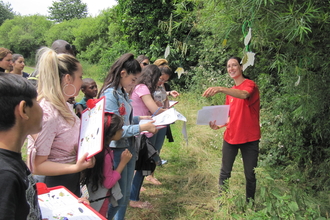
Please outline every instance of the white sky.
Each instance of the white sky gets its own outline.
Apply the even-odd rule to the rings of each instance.
[[[44,15],[48,15],[48,7],[52,6],[52,2],[55,0],[3,0],[4,4],[5,3],[9,2],[13,11],[21,14],[22,15],[32,15],[37,14]],[[114,0],[82,0],[80,1],[87,4],[87,6],[89,15],[94,16],[98,15],[101,10],[112,7],[112,6],[117,4],[118,3]]]

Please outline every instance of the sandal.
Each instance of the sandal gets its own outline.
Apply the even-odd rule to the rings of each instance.
[[[162,184],[159,180],[154,177],[150,175],[145,178],[145,179],[155,185],[162,185]]]
[[[141,187],[140,192],[146,191],[146,188],[145,187]]]
[[[152,203],[147,202],[146,200],[145,202],[139,201],[130,201],[129,205],[134,208],[148,209],[152,209],[153,208],[151,204]]]

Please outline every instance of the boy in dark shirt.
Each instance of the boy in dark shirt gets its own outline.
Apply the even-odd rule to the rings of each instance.
[[[33,85],[24,78],[18,75],[6,73],[0,73],[0,163],[0,220],[5,219],[25,220],[28,219],[41,219],[41,214],[38,203],[35,182],[30,171],[22,159],[21,153],[21,149],[27,135],[40,132],[42,125],[42,120],[43,112],[36,99],[37,93]]]
[[[86,102],[90,99],[92,99],[96,97],[98,92],[97,84],[96,83],[93,79],[89,78],[84,78],[83,81],[83,83],[81,87],[81,91],[85,94],[84,95],[83,99],[79,102],[75,103],[75,107],[78,117],[81,117],[82,112],[87,108]]]

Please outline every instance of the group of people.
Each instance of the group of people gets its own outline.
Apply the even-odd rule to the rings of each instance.
[[[23,55],[19,54],[13,54],[12,51],[11,51],[6,48],[0,48],[0,72],[6,72],[15,74],[23,76],[24,78],[28,78],[29,76],[29,74],[23,71],[23,70],[25,66],[25,61]]]
[[[156,185],[162,185],[153,173],[145,178],[141,170],[135,170],[136,153],[135,146],[135,137],[144,133],[158,152],[153,159],[158,166],[162,164],[159,154],[166,136],[173,141],[169,125],[159,130],[153,123],[152,116],[162,113],[168,108],[168,95],[179,96],[179,92],[164,88],[172,73],[166,59],[160,59],[151,64],[149,58],[143,55],[135,59],[133,54],[128,53],[121,56],[111,67],[99,92],[95,81],[89,78],[83,79],[82,66],[75,56],[74,47],[65,41],[60,40],[53,43],[52,48],[44,47],[38,50],[36,71],[32,75],[38,84],[32,84],[18,74],[0,73],[0,102],[9,104],[0,106],[0,175],[5,177],[0,183],[5,195],[0,202],[0,213],[5,213],[8,219],[22,219],[34,215],[40,218],[40,212],[37,203],[35,189],[35,181],[45,182],[48,187],[63,185],[77,196],[81,197],[80,186],[86,184],[92,198],[110,197],[90,205],[109,219],[124,219],[128,205],[135,208],[153,208],[151,203],[140,200],[140,192],[145,190],[142,186],[144,179]],[[236,84],[233,88],[209,87],[202,96],[209,97],[219,93],[226,94],[226,104],[230,105],[230,118],[226,125],[217,125],[216,121],[209,123],[212,130],[227,126],[224,137],[222,165],[219,182],[222,192],[226,190],[227,183],[239,148],[242,152],[246,181],[247,201],[254,200],[256,181],[254,170],[257,164],[260,134],[259,119],[259,92],[255,83],[244,75],[239,58],[233,57],[227,61],[227,71]],[[92,158],[87,159],[87,154],[77,159],[78,143],[81,113],[86,107],[86,101],[95,98],[105,97],[103,150]],[[2,51],[0,47],[0,71],[4,72],[12,62],[13,57],[11,51],[7,50],[2,58]],[[20,151],[26,137],[28,138],[28,156],[27,165],[22,161]],[[82,101],[72,104],[68,102],[78,95],[80,89],[85,95]],[[148,123],[138,124],[141,119],[148,119]]]

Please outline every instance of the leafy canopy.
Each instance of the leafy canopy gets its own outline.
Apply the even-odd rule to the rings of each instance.
[[[61,0],[59,1],[53,1],[53,5],[48,8],[49,10],[49,15],[50,13],[49,19],[59,22],[60,22],[72,19],[77,18],[77,19],[86,18],[88,13],[87,10],[87,4],[81,2],[81,0]]]
[[[2,25],[5,20],[8,19],[12,19],[14,18],[14,14],[10,3],[5,3],[2,1],[0,1],[0,25]]]

